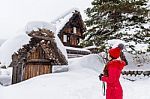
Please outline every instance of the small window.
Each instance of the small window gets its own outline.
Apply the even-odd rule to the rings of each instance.
[[[73,27],[73,33],[77,33],[77,28],[75,27]]]
[[[77,44],[80,43],[80,39],[78,37],[77,40]]]
[[[67,36],[67,41],[70,41],[70,36]]]
[[[63,42],[67,42],[67,35],[63,35]]]

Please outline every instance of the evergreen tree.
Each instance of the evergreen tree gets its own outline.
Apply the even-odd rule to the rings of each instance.
[[[88,46],[93,45],[93,43],[97,46],[99,46],[101,51],[102,51],[107,48],[107,41],[113,39],[120,39],[127,42],[133,42],[136,44],[148,44],[148,43],[150,40],[150,30],[148,24],[149,20],[148,15],[149,9],[148,11],[147,1],[145,0],[93,0],[91,8],[87,8],[85,12],[88,18],[87,18],[85,22],[87,27],[87,31],[85,34],[85,40],[80,44],[83,46]],[[131,50],[134,50],[134,45],[130,45],[129,47],[133,49]]]

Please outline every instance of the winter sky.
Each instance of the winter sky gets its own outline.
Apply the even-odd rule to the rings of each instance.
[[[83,17],[85,17],[84,10],[91,5],[91,1],[93,0],[0,0],[0,13],[1,11],[0,18],[0,28],[1,32],[0,35],[0,39],[7,39],[13,36],[13,35],[17,35],[21,29],[23,29],[25,25],[29,22],[34,21],[44,21],[49,22],[62,14],[68,10],[72,8],[79,8],[81,13]]]

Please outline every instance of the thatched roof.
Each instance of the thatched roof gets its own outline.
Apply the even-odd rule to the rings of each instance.
[[[78,24],[80,28],[82,28],[83,33],[86,29],[86,27],[82,19],[82,17],[79,10],[80,9],[74,8],[68,11],[62,15],[61,15],[57,18],[51,22],[54,26],[55,24],[56,30],[57,35],[59,32],[60,34],[60,32],[64,27],[70,23],[72,23],[72,22],[75,18],[79,18],[78,19],[80,23]]]
[[[44,28],[40,26],[39,26],[35,28],[31,31],[30,29],[30,32],[26,30],[27,31],[22,31],[22,34],[16,36],[11,39],[7,40],[0,48],[0,62],[1,62],[0,66],[4,66],[8,67],[11,64],[12,60],[12,55],[18,54],[17,55],[22,58],[20,58],[21,60],[24,56],[25,60],[29,55],[30,57],[30,52],[31,52],[39,48],[40,47],[46,54],[47,59],[49,59],[54,62],[51,63],[56,65],[63,64],[67,64],[67,53],[65,48],[60,40],[56,34],[50,30],[46,28]],[[47,24],[48,26],[48,23]]]

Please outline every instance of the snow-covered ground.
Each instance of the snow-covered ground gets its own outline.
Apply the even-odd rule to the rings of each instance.
[[[91,54],[93,55],[89,55],[79,58],[69,59],[69,71],[67,72],[49,74],[43,75],[36,77],[30,79],[23,82],[5,87],[0,86],[0,99],[105,99],[105,96],[102,95],[102,83],[99,81],[98,76],[102,70],[104,65],[101,58],[96,55]],[[150,79],[148,78],[132,82],[124,79],[121,76],[121,83],[123,87],[124,93],[124,99],[150,99],[150,94],[149,96],[150,88]]]

